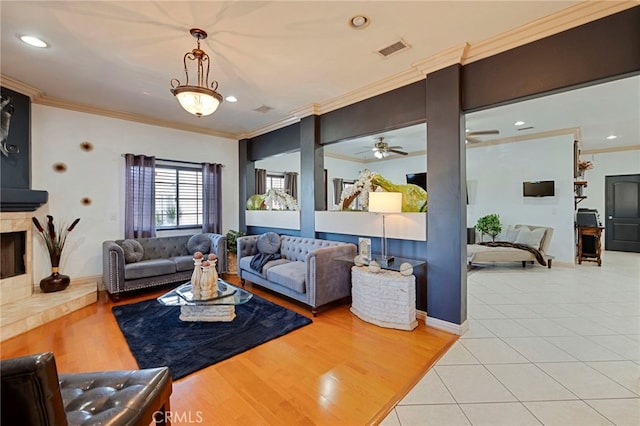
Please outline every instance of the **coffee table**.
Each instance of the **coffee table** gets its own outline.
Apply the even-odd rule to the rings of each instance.
[[[180,306],[181,312],[179,319],[183,321],[224,322],[232,321],[235,317],[235,306],[246,303],[253,297],[252,293],[228,283],[218,278],[217,285],[218,291],[216,297],[206,300],[197,300],[193,298],[192,286],[190,281],[163,295],[157,298],[159,303],[166,306]]]

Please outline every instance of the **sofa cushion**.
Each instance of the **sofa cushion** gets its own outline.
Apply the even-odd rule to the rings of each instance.
[[[537,228],[533,230],[525,226],[519,228],[519,232],[515,243],[524,244],[528,245],[536,249],[539,249],[542,238],[544,236],[545,228]]]
[[[199,234],[196,234],[189,238],[187,242],[187,249],[188,253],[192,255],[196,252],[200,252],[204,254],[209,253],[211,245],[211,241],[207,235],[203,233]]]
[[[276,233],[272,232],[268,232],[259,236],[257,242],[257,248],[260,253],[268,254],[272,254],[277,253],[280,249],[281,241],[280,236]]]
[[[261,275],[265,279],[267,279],[267,272],[271,267],[291,262],[291,260],[280,258],[281,259],[272,260],[266,263],[263,267],[262,272],[259,272],[251,268],[250,263],[254,256],[246,256],[240,259],[240,268],[243,270],[249,271],[255,274]]]
[[[141,261],[144,255],[144,250],[143,246],[139,242],[134,239],[126,239],[119,244],[123,249],[125,261],[127,263],[133,263]]]
[[[266,271],[267,279],[270,281],[278,284],[300,293],[306,293],[305,279],[307,270],[307,266],[305,262],[297,261],[290,262],[283,264],[273,266]]]
[[[172,261],[176,264],[176,269],[178,272],[183,271],[194,270],[194,263],[193,256],[175,256],[168,259]]]
[[[155,276],[176,273],[176,264],[172,260],[164,259],[153,259],[125,265],[125,280],[136,279]]]

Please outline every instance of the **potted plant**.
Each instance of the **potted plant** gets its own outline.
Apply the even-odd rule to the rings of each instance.
[[[237,238],[247,235],[242,231],[230,230],[226,233],[227,253],[227,260],[228,269],[229,273],[237,273]]]
[[[491,235],[493,241],[495,241],[495,237],[501,232],[502,228],[499,216],[498,214],[489,214],[478,219],[476,226],[476,228],[480,231],[482,235],[487,234]]]

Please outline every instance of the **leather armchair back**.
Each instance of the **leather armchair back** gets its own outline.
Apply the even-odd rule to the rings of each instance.
[[[44,353],[4,360],[0,361],[1,387],[1,423],[6,425],[17,424],[27,426],[52,426],[67,425],[66,415],[63,403],[54,356],[51,352]]]

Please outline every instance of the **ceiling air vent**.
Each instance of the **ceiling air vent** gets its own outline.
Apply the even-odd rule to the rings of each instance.
[[[390,45],[379,50],[378,51],[379,54],[384,57],[387,57],[391,55],[401,51],[408,48],[410,46],[402,39]]]
[[[254,109],[254,111],[264,113],[266,113],[272,109],[274,109],[273,108],[266,105],[263,105],[258,108]]]

